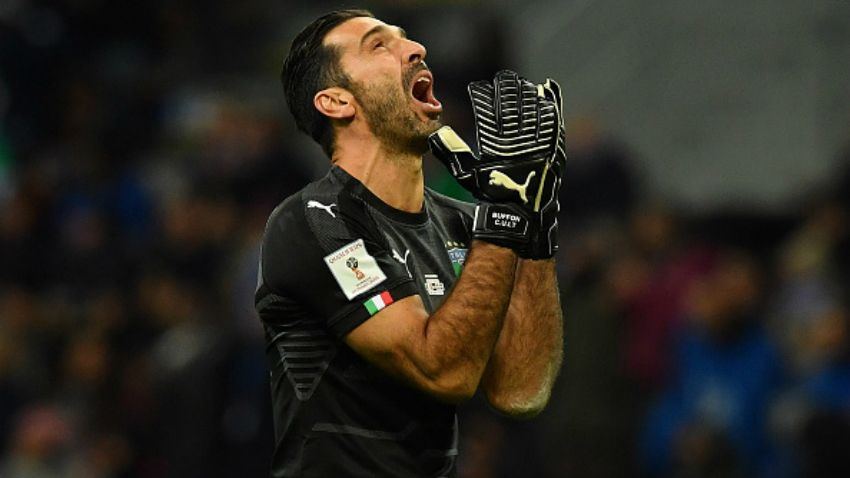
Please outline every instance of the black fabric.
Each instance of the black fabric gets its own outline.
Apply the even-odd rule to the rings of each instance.
[[[394,301],[418,293],[430,313],[440,306],[459,273],[469,242],[472,206],[426,190],[424,209],[418,213],[399,212],[382,202],[342,169],[335,167],[325,176],[287,199],[271,214],[263,240],[260,273],[255,304],[266,331],[268,360],[270,364],[276,443],[271,476],[276,477],[343,477],[366,476],[423,477],[454,476],[458,441],[455,408],[437,401],[423,393],[393,379],[361,358],[345,344],[342,338],[373,315],[364,303],[387,291]],[[348,299],[324,258],[342,257],[361,240],[386,279]],[[363,266],[365,255],[358,251],[360,263],[351,263],[351,274],[359,270],[369,279],[375,270]]]

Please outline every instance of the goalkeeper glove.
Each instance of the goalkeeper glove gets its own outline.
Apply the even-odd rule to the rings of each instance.
[[[564,136],[561,115],[560,88],[552,79],[541,85],[536,85],[510,71],[500,71],[492,82],[473,82],[468,87],[474,110],[480,158],[475,156],[465,142],[449,127],[443,127],[428,138],[433,155],[445,163],[455,178],[479,200],[473,226],[473,237],[515,249],[524,258],[551,258],[556,251],[558,200],[558,193],[564,158]]]

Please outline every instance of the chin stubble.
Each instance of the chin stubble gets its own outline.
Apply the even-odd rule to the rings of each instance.
[[[359,99],[365,114],[367,122],[375,135],[387,149],[403,152],[414,151],[422,155],[427,149],[427,136],[439,127],[439,121],[422,123],[416,114],[411,110],[408,98],[404,93],[410,89],[398,88],[389,84],[368,86],[356,83],[351,85],[354,93]],[[422,66],[410,70],[404,75],[402,88],[412,81],[413,76],[426,67]]]

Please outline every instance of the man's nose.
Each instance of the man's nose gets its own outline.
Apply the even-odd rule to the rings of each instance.
[[[427,51],[424,46],[417,42],[411,40],[407,40],[408,44],[406,55],[407,62],[413,64],[423,62],[426,55],[427,55]]]

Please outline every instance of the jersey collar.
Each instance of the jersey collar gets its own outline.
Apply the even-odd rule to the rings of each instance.
[[[428,220],[428,215],[426,209],[427,200],[423,202],[423,210],[419,212],[413,213],[397,209],[387,204],[376,196],[357,179],[352,176],[343,169],[337,166],[333,166],[330,173],[336,176],[342,183],[355,182],[354,186],[351,191],[383,215],[394,221],[415,226],[424,225]],[[428,193],[426,187],[425,196],[427,197]]]

